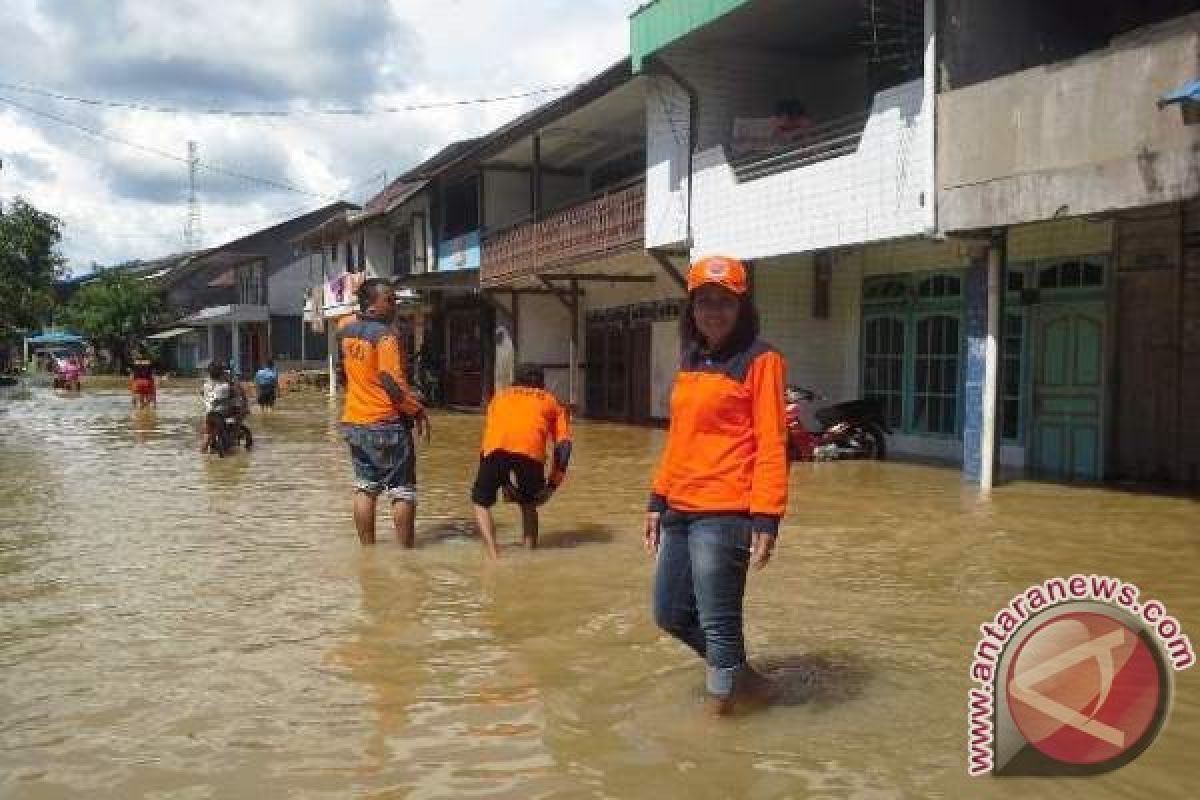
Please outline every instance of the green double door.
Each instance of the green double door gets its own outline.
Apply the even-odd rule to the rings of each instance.
[[[1105,307],[1102,302],[1045,303],[1038,307],[1034,323],[1034,366],[1032,400],[1030,462],[1035,472],[1044,477],[1071,480],[1099,480],[1104,474]]]

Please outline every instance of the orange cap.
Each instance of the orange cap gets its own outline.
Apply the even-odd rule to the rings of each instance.
[[[714,256],[701,259],[691,266],[688,277],[687,286],[689,293],[708,283],[715,283],[737,294],[744,294],[748,288],[747,270],[744,264],[737,259],[720,256]]]

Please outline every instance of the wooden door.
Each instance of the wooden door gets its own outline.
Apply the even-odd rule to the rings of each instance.
[[[631,403],[629,421],[638,424],[645,424],[650,421],[652,413],[653,376],[652,371],[653,343],[653,322],[646,321],[634,323],[630,330],[630,393]]]
[[[1116,425],[1113,464],[1116,477],[1146,481],[1167,481],[1173,477],[1178,427],[1179,374],[1176,308],[1176,271],[1171,269],[1122,272],[1119,278],[1117,365],[1119,376],[1116,398]]]
[[[603,417],[605,404],[604,368],[605,364],[605,326],[598,322],[589,322],[586,329],[585,352],[586,365],[585,376],[585,409],[588,416],[595,417]]]
[[[626,420],[629,413],[629,388],[630,384],[629,353],[629,330],[626,324],[622,321],[609,323],[606,331],[605,398],[605,416],[611,419]]]
[[[1038,309],[1035,331],[1036,359],[1033,392],[1033,413],[1031,423],[1032,465],[1035,472],[1045,477],[1072,480],[1097,480],[1102,477],[1103,453],[1103,417],[1105,310],[1103,302],[1045,304]]]
[[[446,313],[447,348],[445,378],[447,404],[474,407],[481,405],[483,388],[483,361],[481,319],[477,309],[456,309]]]

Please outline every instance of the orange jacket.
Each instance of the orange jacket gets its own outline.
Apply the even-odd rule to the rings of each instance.
[[[754,531],[776,532],[787,503],[786,427],[784,405],[785,364],[781,355],[767,344],[758,341],[745,351],[711,358],[694,349],[686,353],[672,393],[670,427],[666,446],[654,479],[650,510],[661,511],[669,508],[688,513],[748,513],[754,517]]]
[[[554,466],[549,482],[557,486],[564,478],[571,447],[568,414],[552,394],[542,389],[514,386],[497,393],[489,404],[480,454],[486,457],[497,450],[527,456],[541,463],[545,463],[547,443],[553,440],[555,453]]]
[[[347,384],[342,423],[361,425],[398,422],[421,413],[422,407],[413,395],[407,382],[405,356],[396,332],[388,324],[367,316],[352,315],[339,322],[337,335],[341,369],[345,372]]]

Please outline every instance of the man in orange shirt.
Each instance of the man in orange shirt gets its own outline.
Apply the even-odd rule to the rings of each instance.
[[[526,365],[517,368],[514,385],[497,393],[489,404],[481,450],[480,464],[471,495],[481,536],[491,557],[498,557],[494,521],[490,511],[500,490],[520,505],[522,516],[523,542],[529,549],[536,549],[538,537],[538,506],[547,501],[564,479],[572,448],[567,413],[554,396],[544,389],[544,373],[540,367]],[[548,481],[544,474],[547,444],[553,442],[553,465]]]
[[[355,478],[354,518],[360,541],[365,545],[374,544],[377,496],[386,492],[392,501],[392,518],[403,547],[414,547],[416,484],[413,427],[428,441],[430,432],[427,415],[407,384],[405,357],[394,323],[397,302],[393,288],[383,279],[367,279],[357,291],[361,312],[343,321],[338,328],[339,369],[344,373],[346,390],[342,421],[343,431],[350,448]]]

